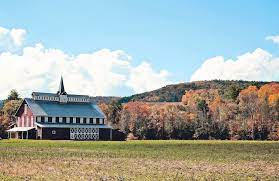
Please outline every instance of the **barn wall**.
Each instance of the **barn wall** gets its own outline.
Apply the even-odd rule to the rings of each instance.
[[[61,140],[69,140],[70,138],[70,128],[42,128],[42,139],[46,139]],[[55,134],[53,134],[53,131],[55,131]]]
[[[27,105],[27,109],[25,111],[25,103],[23,103],[19,109],[17,120],[17,123],[18,127],[34,127],[34,121],[35,119],[33,114],[30,108]]]
[[[99,140],[110,140],[110,130],[112,129],[104,128],[100,128],[99,131]]]

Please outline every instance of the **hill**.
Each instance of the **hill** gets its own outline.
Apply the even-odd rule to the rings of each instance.
[[[121,103],[126,103],[132,101],[154,102],[180,102],[185,92],[185,91],[189,90],[208,89],[218,89],[221,95],[222,95],[226,92],[225,90],[232,86],[238,87],[241,90],[246,88],[251,85],[256,85],[254,86],[260,87],[265,84],[270,83],[270,82],[245,81],[240,81],[218,80],[213,80],[211,81],[199,81],[186,83],[182,83],[170,85],[168,85],[159,89],[152,91],[125,97],[122,98],[118,101]]]
[[[108,97],[104,96],[97,96],[95,97],[90,97],[91,102],[98,104],[104,103],[106,104],[110,104],[111,102],[120,100],[120,97],[106,96]]]

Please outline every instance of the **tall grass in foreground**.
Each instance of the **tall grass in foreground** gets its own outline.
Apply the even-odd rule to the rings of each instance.
[[[15,179],[54,180],[60,179],[65,180],[69,179],[80,180],[96,179],[121,180],[156,180],[175,179],[179,180],[192,179],[255,179],[279,179],[278,175],[279,167],[279,142],[241,141],[180,141],[176,140],[112,142],[65,141],[13,140],[2,140],[0,143],[0,179]]]

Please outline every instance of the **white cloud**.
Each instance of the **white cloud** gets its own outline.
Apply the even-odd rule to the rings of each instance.
[[[165,70],[155,71],[150,64],[144,62],[137,66],[132,64],[132,57],[123,51],[119,50],[114,51],[107,49],[103,49],[92,53],[80,54],[75,56],[71,56],[58,49],[45,48],[41,43],[32,46],[22,47],[21,53],[8,51],[0,53],[0,99],[5,98],[11,89],[17,89],[22,96],[30,96],[32,91],[57,92],[59,81],[61,73],[63,75],[66,91],[69,93],[96,95],[115,95],[115,92],[120,92],[123,88],[132,90],[132,94],[152,90],[160,87],[168,83],[169,74]],[[3,42],[9,44],[12,39],[15,46],[22,44],[22,33],[8,30],[1,28],[6,31],[0,35],[5,34],[5,38],[7,38],[6,34],[12,34],[9,41]]]
[[[205,60],[201,67],[197,69],[191,77],[191,81],[220,79],[223,80],[247,80],[266,81],[270,81],[279,80],[279,57],[274,57],[268,52],[259,48],[251,53],[247,53],[236,58],[236,60],[225,60],[224,57],[220,56],[215,57]]]
[[[145,91],[146,90],[153,90],[155,89],[171,83],[168,79],[169,75],[169,72],[165,70],[161,70],[160,72],[155,72],[151,66],[151,65],[146,62],[142,62],[141,64],[136,67],[135,67],[130,70],[131,72],[129,78],[128,82],[127,80],[127,85],[132,88],[135,92],[140,93]]]
[[[23,45],[24,39],[25,41],[26,30],[22,29],[16,29],[14,28],[10,30],[2,27],[0,27],[0,53],[6,51],[16,51],[19,47]]]
[[[277,44],[279,44],[279,35],[275,36],[268,36],[267,35],[266,40],[270,40]]]

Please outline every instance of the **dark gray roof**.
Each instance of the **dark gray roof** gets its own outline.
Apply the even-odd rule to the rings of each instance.
[[[54,96],[58,97],[59,95],[51,93],[35,92],[33,92],[32,95],[39,96]]]
[[[58,102],[52,101],[35,100],[30,98],[25,98],[25,101],[32,111],[34,115],[39,116],[48,116],[59,117],[57,116],[64,117],[87,117],[98,118],[102,118],[106,117],[104,115],[97,105],[89,102],[87,103],[70,103],[62,104]]]

